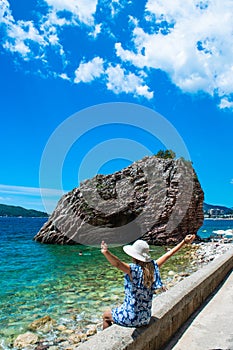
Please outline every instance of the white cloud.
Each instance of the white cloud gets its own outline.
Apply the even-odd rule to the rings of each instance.
[[[82,82],[86,82],[84,83],[90,82],[96,78],[98,78],[104,73],[104,69],[103,66],[104,62],[102,58],[98,57],[95,57],[94,59],[86,63],[81,63],[75,72],[75,77],[74,82],[77,83]]]
[[[15,186],[0,184],[0,193],[11,194],[23,195],[36,196],[40,196],[42,192],[43,196],[62,196],[64,193],[64,191],[55,189],[41,188],[29,187],[19,186]]]
[[[45,0],[46,3],[50,6],[56,11],[67,11],[78,18],[79,20],[80,21],[88,25],[93,25],[94,21],[93,15],[95,14],[98,1],[98,0],[67,0]]]
[[[142,68],[148,64],[145,56],[144,56],[140,53],[136,53],[132,51],[125,49],[122,48],[122,44],[119,42],[115,44],[116,54],[116,55],[122,59],[122,61],[130,61],[136,66]]]
[[[56,10],[52,8],[51,8],[45,15],[41,17],[40,22],[40,29],[43,34],[48,37],[51,35],[58,35],[58,29],[59,29],[65,26],[72,26],[75,24],[72,18],[68,19],[64,17],[58,16],[58,14]]]
[[[19,186],[15,186],[0,184],[0,202],[10,205],[19,205],[26,208],[32,208],[50,213],[53,211],[56,206],[58,201],[65,192],[61,190],[44,188],[30,187]],[[46,204],[46,206],[43,205]]]
[[[226,98],[222,98],[220,103],[219,106],[220,109],[232,109],[233,111],[233,101],[230,101]],[[233,179],[232,182],[233,184]]]
[[[96,38],[101,32],[101,30],[102,24],[98,24],[94,27],[94,31],[89,33],[89,35],[93,37],[94,38]]]
[[[59,43],[59,39],[57,34],[51,34],[48,39],[51,44],[53,45],[57,45]]]
[[[13,53],[16,52],[22,55],[22,57],[26,58],[26,57],[30,52],[30,50],[28,46],[26,46],[24,42],[19,40],[17,40],[13,43],[11,43],[8,41],[4,44],[3,45],[4,48],[9,51]]]
[[[213,96],[219,96],[219,108],[232,108],[233,80],[233,44],[233,8],[233,0],[147,0],[145,8],[145,12],[140,14],[138,18],[132,16],[129,9],[137,6],[132,2],[124,0],[114,0],[100,4],[102,19],[101,23],[95,21],[100,18],[98,11],[98,0],[42,0],[49,6],[44,8],[45,13],[33,21],[14,20],[8,0],[1,0],[0,19],[6,35],[2,40],[2,45],[5,50],[18,54],[25,61],[36,59],[41,65],[38,70],[45,76],[50,75],[77,83],[81,82],[88,83],[98,78],[107,83],[107,88],[118,94],[122,92],[151,99],[154,95],[149,85],[154,69],[159,69],[167,73],[173,83],[184,92],[193,93],[203,91]],[[69,51],[66,47],[66,34],[65,30],[68,26],[72,27],[77,26],[82,30],[87,40],[96,41],[103,39],[107,47],[105,55],[109,51],[109,60],[100,58],[103,52],[96,51],[96,57],[88,62],[77,62],[77,51],[80,58],[85,55],[78,52],[84,49],[77,42],[74,47],[75,55],[68,43]],[[119,12],[127,8],[129,26],[125,30],[125,35],[119,36],[122,31],[117,31]],[[74,60],[76,68],[74,81],[70,77],[70,71],[66,68],[73,65]],[[55,54],[58,59],[55,60],[57,67],[50,61],[51,53]],[[105,12],[113,16],[114,20],[104,18]],[[110,52],[112,48],[113,38],[116,43],[114,51]],[[103,42],[99,41],[101,50]],[[147,25],[142,27],[146,20]]]
[[[30,53],[31,51],[30,46],[31,42],[37,43],[40,46],[46,46],[47,44],[42,35],[40,35],[38,31],[34,26],[34,24],[30,21],[18,21],[17,23],[11,22],[8,23],[7,32],[8,38],[4,45],[3,44],[4,47],[12,52],[17,52],[23,56],[23,57],[27,57]]]
[[[101,57],[96,57],[90,61],[85,63],[81,63],[75,72],[75,77],[74,82],[77,83],[83,82],[86,83],[93,81],[95,79],[102,77],[102,81],[107,81],[107,88],[117,94],[124,93],[130,93],[138,97],[142,96],[150,100],[153,96],[153,92],[149,91],[149,87],[145,84],[142,76],[144,75],[142,71],[141,77],[136,75],[136,74],[129,72],[121,67],[119,64],[114,66],[109,63],[106,70],[104,70],[104,61]]]
[[[63,18],[59,18],[55,12],[51,10],[36,23],[32,21],[15,20],[11,13],[10,6],[7,0],[4,0],[4,7],[0,11],[0,21],[5,31],[5,35],[2,39],[2,47],[13,54],[16,54],[25,61],[36,60],[42,64],[42,68],[45,68],[46,72],[44,74],[40,67],[37,71],[40,76],[45,77],[49,75],[56,77],[59,74],[48,69],[48,64],[49,60],[48,53],[52,49],[59,58],[62,67],[65,68],[68,63],[64,49],[60,42],[59,34],[59,28],[65,25],[69,25],[72,23]],[[65,77],[65,72],[63,78]]]
[[[126,6],[132,3],[130,2],[132,1],[126,0],[111,0],[108,5],[111,12],[111,16],[113,17],[117,16],[120,11]]]
[[[39,32],[32,21],[25,21],[21,20],[15,21],[13,17],[11,12],[9,3],[7,0],[3,0],[3,5],[0,11],[0,22],[3,26],[6,34],[4,39],[2,39],[2,44],[5,49],[13,53],[17,53],[21,55],[23,59],[29,59],[31,54],[31,43],[37,44],[38,48],[41,48],[47,45],[47,44],[43,36]]]
[[[148,86],[146,86],[142,78],[138,76],[137,76],[133,73],[129,73],[118,65],[114,66],[109,66],[106,71],[108,83],[107,81],[107,88],[117,94],[124,92],[125,93],[131,93],[135,95],[136,96],[141,96],[145,97],[149,99],[153,97],[153,92],[150,92]]]
[[[0,201],[6,201],[4,202],[8,201],[10,201],[13,200],[9,197],[6,197],[0,196]]]
[[[13,21],[13,17],[10,10],[10,5],[8,1],[6,0],[1,0],[0,15],[0,23],[6,23],[6,24],[10,22],[11,21]]]
[[[124,61],[130,62],[137,67],[141,67],[160,69],[167,72],[173,82],[185,92],[195,93],[201,90],[206,92],[212,95],[217,92],[220,96],[227,95],[233,92],[233,46],[228,44],[233,41],[233,2],[229,0],[196,1],[190,0],[185,1],[179,0],[148,0],[146,7],[147,13],[147,18],[151,25],[160,25],[160,30],[152,34],[148,34],[143,28],[138,26],[136,20],[131,44],[134,48],[132,51],[124,49],[124,45],[119,42],[115,45],[117,55]],[[163,31],[165,21],[167,23],[166,32]]]
[[[71,80],[66,73],[62,73],[58,75],[58,76],[64,80],[71,81]]]
[[[148,0],[146,6],[146,10],[147,8],[148,12],[156,16],[157,21],[164,20],[172,21],[178,16],[186,16],[187,8],[190,10],[191,9],[195,6],[195,2],[192,0],[186,0],[185,5],[182,0],[175,0],[171,1],[167,0],[159,0],[155,1],[151,0]]]

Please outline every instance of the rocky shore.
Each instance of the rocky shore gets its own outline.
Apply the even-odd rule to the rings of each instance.
[[[233,247],[233,243],[232,240],[224,241],[221,240],[217,241],[211,241],[207,243],[193,243],[191,249],[183,256],[190,259],[190,267],[186,269],[186,271],[180,273],[176,273],[172,270],[168,272],[166,287],[170,288],[180,281],[187,277],[192,273],[198,270],[220,256]]]
[[[63,324],[60,319],[59,324],[48,315],[45,315],[44,317],[37,319],[28,325],[28,329],[27,332],[19,335],[8,346],[0,345],[0,349],[8,349],[39,350],[71,350],[75,349],[83,342],[96,333],[102,331],[102,324],[100,319],[95,324],[91,324],[81,329],[76,326],[68,324],[64,321]],[[204,243],[194,243],[184,251],[184,259],[189,259],[190,263],[188,267],[184,269],[184,271],[178,273],[172,270],[166,271],[165,276],[162,272],[164,284],[168,290],[169,289],[180,281],[226,252],[229,249],[233,247],[233,241],[219,241]],[[74,313],[73,317],[75,320],[76,316]],[[158,291],[160,294],[162,291]]]

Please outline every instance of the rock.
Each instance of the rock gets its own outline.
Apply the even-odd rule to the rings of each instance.
[[[69,341],[65,340],[65,341],[59,343],[59,345],[63,348],[69,348],[70,344]]]
[[[66,330],[68,328],[66,326],[62,325],[58,325],[56,328],[57,330],[62,331]]]
[[[56,244],[98,244],[103,239],[113,244],[117,243],[124,244],[134,240],[140,237],[146,240],[149,244],[162,245],[174,244],[181,240],[187,233],[196,234],[203,222],[203,203],[204,195],[194,170],[190,162],[179,159],[164,159],[153,156],[139,160],[121,171],[108,175],[98,175],[91,179],[81,183],[79,187],[64,195],[59,201],[56,208],[48,220],[34,238],[37,242]]]
[[[97,333],[97,327],[96,326],[92,326],[87,330],[86,334],[87,336],[91,336]]]
[[[180,275],[182,277],[186,277],[190,276],[190,273],[186,272],[181,272]]]
[[[178,275],[177,276],[175,279],[176,282],[179,282],[183,280],[183,277]]]
[[[80,334],[73,334],[68,337],[70,338],[68,338],[71,343],[76,344],[80,342],[81,340]]]
[[[56,338],[56,343],[64,343],[62,342],[66,341],[66,337],[64,336],[60,336]]]
[[[48,346],[50,345],[38,344],[34,350],[46,350],[50,347]]]
[[[38,336],[35,334],[31,332],[27,332],[23,334],[21,334],[15,339],[14,343],[14,347],[17,348],[21,349],[25,348],[30,345],[32,344],[36,344],[38,341]]]
[[[168,276],[174,276],[175,274],[175,272],[171,270],[168,272]]]
[[[81,342],[83,342],[87,340],[87,335],[83,333],[80,333],[79,335]]]
[[[61,333],[69,335],[70,334],[74,333],[74,330],[68,329],[66,330],[65,330]]]
[[[45,333],[46,333],[52,330],[53,326],[54,326],[55,322],[50,316],[47,315],[43,317],[36,320],[31,323],[28,327],[31,330],[39,330]]]

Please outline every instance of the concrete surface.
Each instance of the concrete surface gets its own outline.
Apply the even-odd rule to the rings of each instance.
[[[198,350],[196,349],[205,350],[215,349],[222,350],[233,350],[233,270],[213,296],[206,301],[200,310],[198,310],[178,332],[172,340],[163,350]]]

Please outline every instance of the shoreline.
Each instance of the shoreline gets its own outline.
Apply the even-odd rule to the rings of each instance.
[[[4,347],[2,343],[2,349],[20,349],[29,346],[31,350],[62,350],[74,350],[82,343],[89,339],[88,338],[102,330],[102,321],[97,319],[95,323],[91,323],[83,328],[78,327],[74,328],[64,324],[59,324],[49,316],[45,315],[31,323],[28,328],[29,331],[16,337],[10,347],[8,346]],[[172,270],[168,271],[166,278],[163,278],[163,282],[168,290],[185,278],[189,276],[233,247],[233,242],[224,243],[220,238],[218,241],[204,242],[193,243],[188,250],[184,252],[184,258],[189,258],[190,264],[182,272],[176,272]],[[154,298],[156,298],[156,294],[161,294],[161,289],[155,294]],[[75,318],[77,314],[73,313],[72,317]]]
[[[229,218],[222,218],[218,217],[220,218],[204,218],[204,220],[215,220],[213,221],[222,220],[233,220],[233,217]]]

